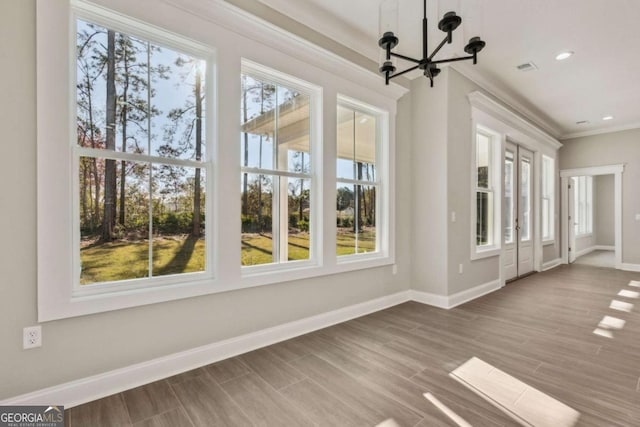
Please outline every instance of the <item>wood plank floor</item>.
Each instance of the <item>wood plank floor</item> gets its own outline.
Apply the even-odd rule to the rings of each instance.
[[[237,357],[70,409],[66,412],[68,426],[242,426],[246,425],[275,426],[374,426],[391,418],[400,426],[450,426],[455,425],[421,395],[427,391],[474,426],[512,426],[516,424],[499,410],[448,376],[449,372],[475,356],[579,411],[578,426],[640,426],[640,300],[618,296],[620,290],[640,290],[629,286],[630,280],[640,280],[640,274],[595,267],[573,265],[564,266],[511,283],[501,290],[449,311],[411,302],[403,304]],[[605,315],[626,321],[622,329],[606,330],[612,337],[593,334]],[[635,305],[630,313],[609,308],[613,300],[620,301]]]

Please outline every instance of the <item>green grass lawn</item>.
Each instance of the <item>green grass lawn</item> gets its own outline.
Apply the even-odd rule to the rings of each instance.
[[[85,284],[149,277],[149,242],[145,240],[121,240],[107,243],[84,244],[80,252],[82,267],[80,283]],[[205,267],[205,244],[204,239],[187,238],[179,236],[168,236],[154,239],[153,244],[154,255],[153,268],[153,276],[158,276],[203,271]],[[242,234],[241,265],[255,265],[272,263],[272,237],[266,234]],[[288,260],[304,260],[309,258],[309,233],[299,233],[288,236]],[[356,241],[355,234],[351,231],[338,230],[336,255],[347,255],[356,253],[355,245]],[[358,235],[358,253],[375,251],[375,230],[366,230]]]
[[[85,284],[148,277],[149,273],[149,242],[145,240],[138,240],[132,241],[122,240],[106,243],[96,243],[82,247],[80,253],[82,268],[80,283]],[[153,275],[158,276],[191,272],[203,271],[205,266],[205,244],[204,239],[185,238],[177,236],[154,238],[153,245],[154,254]]]

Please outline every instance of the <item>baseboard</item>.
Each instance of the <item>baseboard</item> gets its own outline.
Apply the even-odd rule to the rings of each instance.
[[[420,291],[410,290],[411,300],[445,309],[450,309],[472,300],[480,297],[497,290],[502,287],[501,281],[498,279],[452,295],[446,296],[438,295]]]
[[[390,307],[411,300],[411,291],[408,290],[295,321],[214,343],[89,377],[36,391],[0,401],[0,405],[47,405],[55,403],[70,408],[97,399],[203,366],[323,328]]]
[[[640,272],[640,264],[634,264],[626,263],[622,263],[619,268],[622,270],[627,271],[636,272]]]
[[[596,251],[595,246],[591,246],[591,247],[586,248],[576,252],[576,253],[575,257],[577,258],[588,254],[594,251],[595,249]]]
[[[547,271],[552,269],[562,264],[562,259],[560,258],[556,258],[556,259],[543,263],[542,267],[542,271]]]
[[[615,246],[601,245],[596,245],[592,248],[595,250],[614,251],[615,251]]]
[[[39,390],[0,401],[0,405],[48,405],[54,403],[69,408],[162,379],[301,335],[412,300],[445,309],[452,308],[501,288],[501,282],[497,280],[448,296],[444,296],[413,290],[408,290],[273,327],[136,364],[104,373]]]
[[[410,299],[413,301],[433,306],[444,309],[448,309],[448,297],[446,296],[420,291],[410,290]]]

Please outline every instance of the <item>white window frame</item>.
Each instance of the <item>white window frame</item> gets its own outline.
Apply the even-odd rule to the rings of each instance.
[[[336,190],[338,184],[373,186],[376,190],[376,250],[372,252],[352,254],[337,256],[338,263],[352,263],[361,260],[380,258],[386,256],[389,252],[389,211],[383,206],[389,206],[386,188],[388,188],[389,130],[389,117],[388,113],[358,100],[339,94],[337,98],[336,109],[338,105],[372,116],[376,118],[375,164],[376,170],[376,177],[375,181],[341,178],[336,175]],[[336,224],[337,213],[335,218],[332,223]]]
[[[37,142],[38,235],[37,256],[38,318],[40,322],[253,287],[378,267],[390,268],[395,262],[395,198],[392,193],[395,183],[395,119],[397,100],[409,90],[394,84],[381,87],[378,76],[306,41],[225,4],[210,8],[200,2],[191,2],[182,9],[168,2],[161,2],[153,9],[140,8],[136,2],[116,1],[108,4],[116,11],[82,0],[38,0],[36,9],[37,39]],[[155,287],[129,288],[120,292],[73,296],[73,199],[72,146],[68,143],[76,138],[75,83],[72,73],[75,68],[75,33],[72,27],[72,7],[94,10],[135,25],[144,22],[154,42],[165,35],[169,43],[186,39],[211,54],[211,81],[205,82],[217,97],[206,95],[214,106],[208,107],[207,128],[214,133],[205,139],[214,147],[206,151],[213,162],[213,174],[207,176],[207,181],[216,188],[208,190],[214,208],[208,210],[207,232],[213,237],[213,277],[197,281],[177,282]],[[240,265],[241,243],[238,237],[240,230],[240,160],[236,142],[239,136],[240,76],[242,58],[247,58],[321,87],[323,94],[320,107],[321,121],[318,127],[321,155],[314,158],[322,164],[315,171],[318,188],[316,194],[325,206],[324,210],[315,209],[317,233],[321,234],[322,244],[315,255],[316,264],[246,275]],[[382,198],[378,225],[381,241],[379,252],[339,261],[335,251],[335,118],[338,93],[376,107],[386,117],[381,154],[384,164],[379,166]],[[233,49],[212,49],[220,40],[225,40]],[[217,108],[223,100],[225,108]]]
[[[282,177],[302,178],[310,180],[310,215],[309,234],[310,238],[309,259],[245,266],[241,266],[243,277],[249,277],[295,269],[307,268],[320,265],[318,254],[323,243],[322,234],[318,232],[323,228],[321,224],[323,207],[322,200],[322,192],[318,183],[322,181],[322,113],[322,88],[316,85],[249,60],[243,57],[241,67],[241,74],[250,76],[264,82],[297,90],[309,96],[309,127],[310,171],[306,173],[298,173],[275,169],[264,169],[241,166],[241,173],[257,174]],[[281,227],[275,227],[280,239]],[[275,148],[277,137],[273,143]]]
[[[38,116],[38,174],[47,178],[38,182],[40,206],[57,207],[38,217],[38,313],[41,321],[80,315],[211,293],[215,270],[214,247],[215,221],[209,221],[205,235],[205,271],[199,272],[80,285],[80,253],[78,177],[79,158],[86,155],[99,158],[158,164],[163,163],[179,166],[198,167],[205,171],[206,180],[203,187],[206,194],[204,210],[209,216],[214,216],[214,191],[215,171],[213,160],[216,145],[215,74],[215,49],[187,38],[85,1],[74,1],[63,7],[39,1],[37,12],[39,36],[38,41],[38,55],[39,63],[37,81],[39,89]],[[206,61],[205,86],[205,157],[200,161],[173,159],[160,159],[156,156],[78,147],[76,139],[76,26],[77,18],[149,41],[155,45],[166,47]]]
[[[541,231],[543,244],[551,244],[555,242],[555,200],[556,196],[555,187],[556,189],[555,159],[543,154],[542,159],[541,212]],[[549,235],[544,235],[545,225],[549,231]],[[545,215],[544,206],[546,200],[547,208],[546,217]],[[545,218],[549,223],[545,224]]]
[[[471,233],[471,260],[480,259],[500,255],[502,246],[502,198],[503,185],[502,181],[503,175],[503,159],[502,150],[504,136],[497,132],[479,123],[474,123],[471,161]],[[484,245],[477,245],[477,192],[484,192],[493,194],[492,210],[488,227],[488,232],[491,238],[491,243]],[[489,158],[488,189],[478,187],[477,176],[477,137],[480,134],[489,138]]]

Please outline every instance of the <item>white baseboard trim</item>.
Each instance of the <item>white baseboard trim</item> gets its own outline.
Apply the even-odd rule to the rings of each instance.
[[[206,365],[304,334],[409,301],[412,292],[408,290],[284,324],[177,353],[85,378],[50,387],[0,401],[0,405],[48,405],[54,403],[68,408],[101,398]]]
[[[425,292],[422,291],[410,290],[410,299],[413,301],[428,305],[433,306],[444,309],[448,309],[448,297],[446,296]]]
[[[627,271],[636,272],[640,272],[640,264],[634,264],[626,263],[622,263],[619,268],[622,270]]]
[[[576,252],[575,257],[576,255],[576,258],[586,255],[594,251],[595,250],[595,246],[590,246],[592,247],[588,247]]]
[[[446,309],[450,309],[477,298],[500,289],[503,285],[499,279],[495,280],[452,295],[446,296],[438,295],[415,290],[410,290],[411,300]]]
[[[615,251],[615,246],[601,245],[596,245],[592,248],[595,250],[614,251]]]
[[[415,301],[445,309],[449,309],[499,289],[503,286],[499,279],[449,296],[444,296],[413,290],[408,290],[389,295],[302,319],[232,338],[92,376],[50,387],[0,401],[0,405],[48,405],[54,403],[69,408],[143,385],[263,347],[358,317],[409,301]]]
[[[560,258],[556,258],[556,259],[543,263],[542,267],[542,271],[547,271],[552,269],[562,264],[562,259]]]

